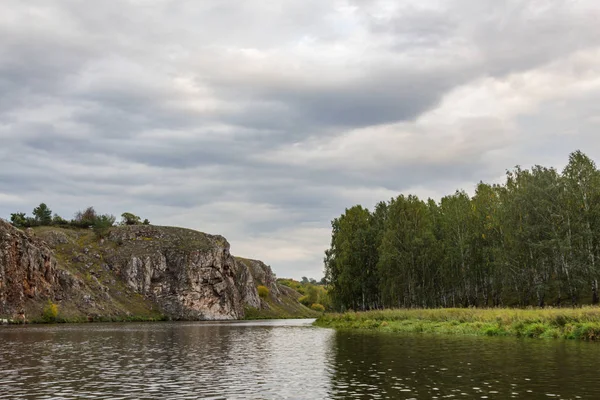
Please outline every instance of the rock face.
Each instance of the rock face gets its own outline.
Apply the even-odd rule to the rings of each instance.
[[[253,277],[256,284],[265,286],[269,289],[270,293],[274,295],[277,300],[280,295],[280,287],[277,283],[275,274],[272,271],[271,267],[266,265],[265,263],[259,260],[255,260],[236,257],[237,262],[248,269]]]
[[[72,284],[70,274],[57,268],[57,262],[52,252],[44,242],[35,239],[23,232],[14,228],[8,223],[0,219],[0,315],[14,315],[24,310],[27,302],[32,299],[42,299],[54,297],[56,293],[62,291],[61,283],[67,285]]]
[[[259,261],[234,258],[229,252],[230,246],[225,238],[182,228],[143,226],[114,227],[102,234],[84,229],[38,228],[24,232],[0,220],[0,316],[10,316],[22,309],[40,313],[42,303],[49,299],[58,303],[61,309],[73,316],[108,315],[134,315],[163,317],[181,320],[227,320],[244,318],[247,306],[257,309],[264,306],[255,287],[260,284],[270,287],[272,301],[281,302],[281,294],[271,268]]]
[[[104,257],[109,263],[110,268],[117,271],[123,278],[128,287],[154,301],[166,315],[176,319],[199,320],[239,319],[244,317],[244,306],[240,289],[252,285],[251,276],[243,275],[250,282],[236,280],[237,267],[234,259],[229,252],[230,245],[223,237],[210,235],[185,229],[147,226],[131,226],[113,230],[109,235],[108,240],[118,244],[120,248],[115,252]]]

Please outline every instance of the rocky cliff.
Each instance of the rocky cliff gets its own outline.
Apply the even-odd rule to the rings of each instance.
[[[299,304],[295,293],[283,293],[270,268],[260,261],[234,258],[229,252],[230,246],[225,238],[182,228],[147,226],[134,226],[116,227],[100,233],[85,229],[66,229],[45,227],[21,231],[0,220],[0,317],[13,317],[23,310],[30,319],[38,318],[45,303],[49,300],[58,304],[61,316],[68,320],[95,319],[137,319],[222,320],[264,316],[275,317],[310,316],[312,312]],[[256,289],[257,285],[265,285],[271,290],[267,298],[260,298]]]

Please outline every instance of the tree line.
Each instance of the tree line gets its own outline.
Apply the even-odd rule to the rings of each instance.
[[[52,211],[44,202],[33,209],[31,217],[22,212],[11,213],[10,220],[13,226],[20,228],[26,228],[40,226],[51,226],[100,229],[108,228],[117,225],[116,218],[113,214],[100,214],[95,211],[94,207],[87,207],[85,210],[76,212],[71,220],[67,220]],[[148,225],[151,223],[147,218],[142,221],[140,217],[132,213],[126,212],[121,215],[121,220],[118,225]]]
[[[386,202],[379,202],[372,211],[357,205],[347,210],[332,222],[331,246],[325,253],[325,276],[331,301],[337,310],[358,310],[397,307],[529,306],[595,304],[599,302],[598,283],[600,276],[600,173],[592,160],[579,150],[570,155],[568,164],[562,171],[537,165],[529,169],[515,168],[506,172],[506,181],[502,184],[478,183],[473,197],[461,190],[444,197],[438,202],[431,199],[424,201],[413,195],[401,195]]]

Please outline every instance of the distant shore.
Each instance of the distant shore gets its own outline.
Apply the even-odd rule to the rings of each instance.
[[[506,308],[484,309],[467,308],[463,309],[400,309],[359,312],[350,312],[339,314],[324,314],[314,322],[316,326],[353,330],[369,330],[387,332],[425,333],[438,334],[527,337],[534,338],[552,338],[586,340],[591,341],[600,340],[600,307],[584,307],[572,309],[563,308],[557,309],[510,309]]]

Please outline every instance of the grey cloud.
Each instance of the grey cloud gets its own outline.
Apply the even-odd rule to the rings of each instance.
[[[280,277],[309,275],[320,279],[322,251],[329,243],[316,241],[299,227],[329,228],[329,220],[357,201],[371,201],[372,192],[395,193],[419,187],[434,193],[468,182],[493,179],[519,160],[539,159],[542,149],[550,162],[576,146],[600,156],[594,134],[597,97],[582,98],[563,109],[560,104],[546,104],[537,111],[508,122],[533,133],[518,143],[498,144],[490,136],[502,129],[487,119],[460,128],[471,133],[457,151],[440,161],[429,159],[377,160],[377,153],[366,154],[382,164],[374,170],[348,167],[344,161],[294,163],[292,159],[270,160],[272,152],[324,138],[338,138],[354,129],[400,122],[413,123],[437,108],[446,95],[454,89],[490,75],[501,81],[507,74],[530,70],[600,44],[595,25],[599,11],[595,2],[458,0],[447,2],[390,2],[397,11],[386,15],[384,2],[349,1],[346,8],[338,2],[284,0],[275,7],[260,1],[177,2],[165,0],[138,2],[37,1],[7,1],[0,22],[0,192],[24,200],[18,207],[27,212],[42,200],[68,218],[77,210],[93,204],[101,212],[138,211],[154,221],[183,223],[192,228],[210,228],[234,241],[253,243],[243,248],[271,263]],[[275,246],[308,249],[313,254],[298,261],[296,254],[278,265],[269,260]],[[443,150],[446,143],[428,142],[437,136],[416,130],[421,145]],[[15,204],[0,201],[0,217],[15,211]],[[347,150],[341,140],[335,153],[347,162]],[[572,131],[574,121],[580,121],[571,137],[556,133]]]

